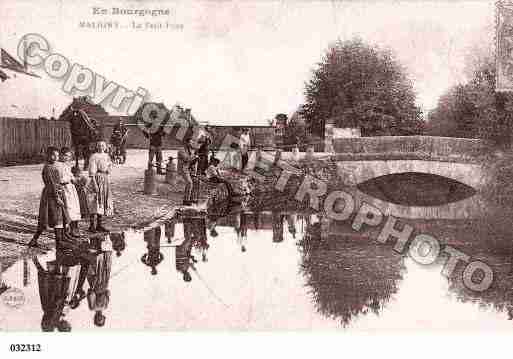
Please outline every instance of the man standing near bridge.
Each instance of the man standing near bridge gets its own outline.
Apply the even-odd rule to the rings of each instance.
[[[150,167],[153,166],[153,160],[156,155],[157,169],[157,174],[164,174],[162,167],[162,139],[165,134],[164,128],[161,125],[156,132],[150,134],[146,131],[143,131],[144,136],[150,139],[149,150],[149,157],[148,168],[152,168]]]
[[[245,171],[244,170],[248,162],[249,156],[248,154],[251,143],[249,132],[249,129],[245,128],[243,128],[241,136],[240,134],[239,145],[242,161],[241,167],[241,171]]]

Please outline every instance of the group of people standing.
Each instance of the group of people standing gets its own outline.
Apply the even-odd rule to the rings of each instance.
[[[222,176],[219,167],[221,161],[212,154],[209,160],[208,156],[212,142],[211,138],[207,135],[203,135],[198,140],[199,147],[195,148],[193,147],[191,138],[185,138],[183,147],[178,153],[178,172],[185,182],[183,205],[189,205],[195,202],[193,177],[203,176],[209,182],[216,185],[221,184],[225,185],[230,198],[234,196],[234,191],[230,182]],[[240,137],[239,144],[232,147],[238,150],[242,160],[240,169],[241,173],[247,165],[249,157],[249,151],[251,143],[248,129],[244,129]],[[232,155],[235,151],[231,151],[228,155]]]
[[[28,246],[38,246],[38,238],[49,227],[54,229],[57,249],[69,241],[80,238],[79,220],[88,218],[90,222],[89,232],[109,232],[104,225],[104,217],[113,215],[113,201],[109,177],[112,165],[106,142],[100,140],[96,145],[96,152],[89,157],[88,176],[84,176],[78,167],[71,167],[72,152],[68,147],[58,148],[51,146],[46,149],[46,163],[43,168],[42,175],[44,186],[40,200],[37,230]]]

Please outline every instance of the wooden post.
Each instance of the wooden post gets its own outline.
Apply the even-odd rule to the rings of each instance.
[[[310,161],[313,160],[314,156],[314,145],[310,145],[307,147],[306,156],[306,160]]]
[[[166,175],[165,177],[166,183],[174,185],[176,181],[176,175],[177,169],[176,165],[173,161],[173,157],[169,157],[169,159],[168,163],[166,167]]]
[[[282,153],[281,149],[277,149],[275,153],[273,165],[277,165],[279,161],[280,161],[282,157]]]
[[[299,161],[299,147],[296,145],[295,145],[292,150],[292,159],[295,161]]]
[[[144,185],[144,194],[148,195],[152,195],[154,194],[156,190],[155,175],[156,174],[154,169],[153,168],[149,168],[145,170]]]

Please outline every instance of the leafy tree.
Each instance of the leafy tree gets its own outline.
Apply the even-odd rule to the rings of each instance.
[[[391,52],[365,45],[359,38],[347,41],[338,41],[329,47],[322,60],[313,71],[311,79],[305,85],[306,103],[303,107],[303,114],[307,120],[311,132],[320,135],[324,133],[324,120],[337,117],[337,127],[360,127],[365,136],[386,135],[408,135],[421,133],[423,128],[423,122],[420,109],[415,105],[415,94],[402,66],[396,60]]]
[[[426,133],[432,135],[471,138],[481,138],[490,140],[501,146],[510,144],[511,138],[513,118],[513,96],[508,93],[495,93],[495,66],[490,56],[488,58],[480,59],[480,64],[476,64],[471,79],[467,83],[457,85],[451,88],[440,98],[436,108],[429,113],[426,128]]]
[[[308,144],[310,139],[307,132],[307,126],[305,120],[297,110],[290,118],[285,129],[285,145],[299,145],[301,148],[301,150],[304,150],[304,145]]]

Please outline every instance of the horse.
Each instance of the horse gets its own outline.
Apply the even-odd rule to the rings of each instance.
[[[64,112],[61,119],[69,121],[73,148],[75,157],[75,164],[78,169],[78,162],[81,155],[84,159],[84,171],[88,168],[90,154],[94,152],[94,150],[91,145],[95,143],[101,139],[101,133],[95,120],[89,117],[85,111],[69,106]]]

